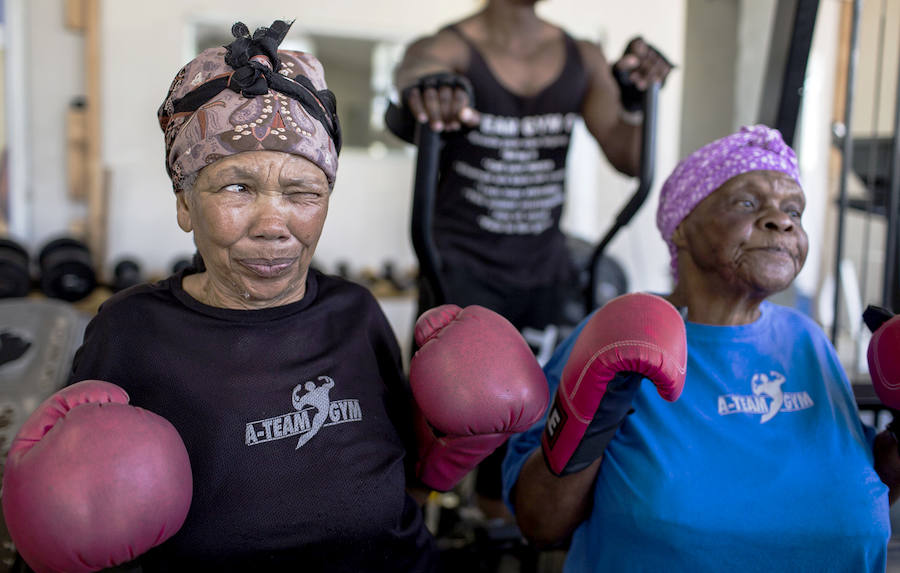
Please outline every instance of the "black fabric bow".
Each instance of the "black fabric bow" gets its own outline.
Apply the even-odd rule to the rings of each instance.
[[[280,61],[277,54],[277,50],[292,24],[277,19],[270,27],[260,27],[251,36],[246,25],[240,21],[233,24],[231,32],[235,39],[226,49],[225,62],[235,70],[229,87],[247,97],[252,97],[266,94],[269,90],[268,84],[271,80],[272,72],[280,69]],[[262,55],[271,63],[271,67],[251,58]]]
[[[299,102],[312,117],[320,122],[327,131],[339,154],[342,143],[342,135],[336,107],[336,98],[331,90],[317,90],[311,80],[302,74],[290,79],[277,72],[282,63],[278,57],[278,48],[293,23],[277,20],[269,27],[260,27],[251,36],[246,25],[239,21],[232,26],[233,42],[226,46],[225,63],[235,70],[230,76],[216,79],[205,83],[173,103],[174,113],[194,111],[227,88],[249,98],[264,95],[271,90],[279,92]],[[254,57],[263,56],[271,62],[272,68]]]

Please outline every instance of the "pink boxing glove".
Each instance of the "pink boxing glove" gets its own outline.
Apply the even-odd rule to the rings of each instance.
[[[881,402],[892,409],[900,409],[900,315],[890,318],[878,326],[869,342],[867,354],[870,375],[875,392]]]
[[[86,380],[63,389],[46,399],[27,419],[11,444],[2,483],[2,508],[11,538],[22,558],[38,573],[95,571],[127,562],[171,537],[183,525],[192,497],[192,476],[187,451],[177,431],[167,420],[151,412],[128,405],[129,397],[123,389],[106,381]]]
[[[466,474],[503,443],[511,434],[523,431],[540,419],[547,407],[549,391],[542,371],[526,342],[512,324],[498,314],[478,305],[462,309],[455,305],[443,305],[426,311],[416,322],[415,336],[419,349],[412,358],[410,369],[410,383],[417,406],[416,430],[419,448],[419,458],[416,469],[419,480],[435,490],[446,491],[454,487]]]
[[[631,402],[644,376],[651,379],[664,399],[674,402],[680,395],[685,381],[687,350],[684,321],[678,311],[663,298],[649,294],[635,293],[620,296],[609,301],[590,318],[578,337],[565,366],[542,438],[542,449],[549,468],[555,475],[565,475],[583,470],[601,456],[631,408]]]

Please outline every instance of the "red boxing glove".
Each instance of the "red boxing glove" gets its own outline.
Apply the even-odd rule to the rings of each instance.
[[[423,314],[416,323],[415,336],[419,349],[411,359],[410,382],[417,407],[416,429],[419,447],[419,458],[416,469],[419,480],[437,491],[448,491],[512,434],[525,430],[541,418],[547,406],[549,395],[547,384],[542,371],[529,347],[515,327],[499,314],[479,306],[460,307],[448,304],[431,309]]]
[[[580,471],[600,457],[630,409],[632,399],[644,377],[651,379],[664,399],[674,402],[680,395],[685,381],[687,350],[684,321],[678,311],[667,301],[655,295],[636,293],[613,298],[592,316],[578,336],[564,369],[542,438],[542,449],[550,470],[558,476]]]
[[[869,343],[867,354],[870,374],[875,392],[881,402],[892,409],[900,409],[900,314],[889,319],[876,329]]]
[[[123,389],[106,381],[86,380],[60,390],[42,403],[23,425],[10,447],[2,483],[2,508],[11,538],[21,556],[36,572],[91,572],[128,562],[172,536],[183,525],[192,497],[192,476],[187,451],[176,429],[165,419],[148,411],[128,405],[129,397]]]

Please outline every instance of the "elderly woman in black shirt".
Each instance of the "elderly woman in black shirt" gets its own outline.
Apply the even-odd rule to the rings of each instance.
[[[199,254],[195,265],[157,283],[135,286],[107,300],[89,326],[74,361],[71,384],[36,410],[11,448],[4,479],[4,514],[20,553],[38,570],[92,571],[140,556],[142,570],[434,571],[436,566],[434,542],[408,489],[416,484],[447,489],[512,431],[539,418],[547,401],[546,384],[528,349],[513,327],[473,309],[442,308],[423,323],[418,377],[429,381],[414,409],[396,340],[375,298],[362,287],[309,268],[323,227],[336,174],[341,140],[334,96],[326,89],[322,65],[310,54],[276,50],[291,25],[279,21],[252,34],[239,22],[230,46],[205,50],[178,72],[158,113],[166,144],[166,166],[174,187],[179,227],[192,234]],[[494,400],[481,396],[485,367],[472,376],[443,365],[430,339],[468,330],[458,318],[479,314],[478,334],[493,333],[490,359],[504,370]],[[470,379],[472,393],[455,392],[476,416],[489,419],[484,404],[513,402],[502,422],[456,436],[451,421],[432,431],[429,421],[444,411],[460,417],[443,397],[442,383],[462,386]]]

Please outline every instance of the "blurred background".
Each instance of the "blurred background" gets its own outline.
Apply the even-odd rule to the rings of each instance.
[[[410,241],[410,208],[416,149],[386,132],[382,117],[392,94],[392,73],[406,43],[481,8],[477,0],[328,0],[258,0],[252,3],[233,0],[0,0],[0,238],[0,285],[16,281],[25,251],[28,277],[42,271],[47,247],[68,250],[95,274],[67,304],[88,318],[107,294],[132,281],[162,278],[193,255],[192,241],[176,224],[174,195],[163,164],[164,141],[155,115],[176,70],[203,49],[230,42],[230,25],[240,19],[252,30],[276,19],[296,20],[282,48],[311,51],[324,63],[328,85],[336,93],[345,142],[328,219],[313,262],[319,269],[363,282],[377,294],[403,345],[411,339],[417,263]],[[900,0],[544,0],[537,11],[578,37],[598,42],[614,62],[634,35],[642,35],[677,65],[660,93],[654,186],[643,207],[605,250],[622,272],[627,290],[666,292],[670,287],[667,251],[655,227],[656,198],[662,182],[681,157],[745,124],[761,122],[782,128],[797,151],[808,202],[804,223],[810,238],[810,256],[796,283],[779,301],[807,312],[829,333],[857,389],[860,404],[870,424],[885,426],[891,413],[881,411],[869,392],[865,353],[869,335],[860,316],[869,303],[898,309],[896,206],[889,198],[898,192],[897,110],[900,57]],[[583,126],[578,126],[571,151],[563,230],[588,246],[598,242],[635,189],[636,182],[613,171]],[[18,316],[0,309],[0,327],[15,327]],[[67,299],[34,286],[27,296]],[[15,428],[13,416],[0,409],[0,426]],[[0,403],[13,400],[0,385]]]
[[[3,67],[0,115],[0,231],[37,257],[43,245],[67,235],[86,242],[100,283],[113,283],[117,264],[125,258],[137,264],[143,278],[161,277],[194,252],[190,238],[176,226],[173,194],[163,164],[163,140],[155,115],[176,69],[204,48],[228,42],[231,22],[242,20],[252,29],[278,18],[296,20],[284,45],[314,52],[324,64],[329,85],[337,95],[346,140],[329,217],[316,254],[316,265],[325,271],[365,277],[414,275],[417,264],[409,241],[409,217],[415,150],[386,131],[381,118],[391,95],[392,72],[407,42],[481,8],[478,0],[441,0],[424,6],[411,0],[333,0],[326,3],[268,0],[248,4],[234,0],[159,0],[149,3],[126,0],[6,0],[1,2],[0,63]],[[538,4],[540,13],[579,37],[599,42],[612,62],[620,56],[629,38],[642,34],[678,65],[660,94],[655,182],[645,205],[606,250],[623,268],[631,290],[665,291],[670,287],[666,250],[655,228],[655,203],[659,186],[678,160],[701,145],[752,122],[775,123],[780,103],[796,120],[792,142],[799,155],[809,206],[803,221],[810,235],[810,257],[789,299],[829,329],[832,323],[839,194],[853,7],[851,0],[637,0],[626,3],[602,0],[548,0]],[[846,185],[851,203],[844,220],[842,306],[838,347],[850,370],[860,370],[858,348],[867,342],[859,317],[861,305],[882,302],[886,217],[864,207],[866,199],[884,200],[895,118],[900,0],[860,1],[850,131],[858,151]],[[613,171],[584,129],[578,127],[572,149],[564,229],[572,236],[595,244],[634,190],[635,182]],[[782,84],[789,80],[803,91],[784,95]],[[407,331],[409,319],[396,320]]]

